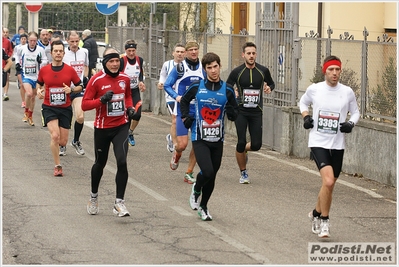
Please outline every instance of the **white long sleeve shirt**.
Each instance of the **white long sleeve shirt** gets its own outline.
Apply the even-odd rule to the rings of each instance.
[[[314,126],[310,131],[308,145],[310,147],[321,147],[327,149],[345,149],[345,133],[342,133],[339,129],[341,123],[345,122],[349,111],[350,115],[349,120],[356,124],[360,117],[355,95],[351,88],[340,83],[339,83],[334,87],[329,86],[325,81],[319,83],[310,85],[300,100],[300,109],[301,113],[309,110],[309,105],[312,105],[313,109],[313,113],[312,117],[314,121]]]

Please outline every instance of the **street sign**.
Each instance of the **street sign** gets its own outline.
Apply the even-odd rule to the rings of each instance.
[[[119,2],[96,2],[95,4],[96,8],[101,14],[106,15],[111,15],[115,13],[118,9],[120,4]]]
[[[41,2],[26,2],[25,5],[25,7],[29,12],[34,13],[38,12],[42,9],[42,5],[43,6]]]

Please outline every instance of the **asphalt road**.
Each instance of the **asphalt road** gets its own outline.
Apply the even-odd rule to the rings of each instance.
[[[22,265],[40,264],[45,265],[84,265],[89,264],[124,265],[149,264],[164,265],[269,264],[281,264],[298,265],[308,264],[308,243],[375,242],[397,242],[397,227],[396,188],[385,186],[367,179],[342,174],[335,188],[331,213],[331,238],[321,240],[311,232],[311,224],[306,215],[313,209],[321,182],[314,162],[308,159],[292,158],[264,148],[257,152],[249,152],[248,172],[252,183],[248,185],[239,184],[239,172],[235,158],[235,136],[226,135],[222,165],[217,177],[216,186],[208,207],[214,221],[203,222],[189,206],[188,202],[191,186],[182,181],[188,160],[188,151],[184,152],[178,170],[172,171],[169,166],[171,153],[167,151],[165,137],[170,127],[170,117],[144,112],[135,133],[136,146],[128,148],[129,178],[125,199],[131,217],[118,218],[113,215],[112,210],[115,193],[115,178],[116,166],[114,156],[111,152],[100,186],[99,193],[100,213],[95,216],[87,215],[86,207],[90,191],[90,170],[94,160],[93,145],[93,112],[87,112],[85,125],[81,138],[86,155],[78,156],[68,143],[66,156],[61,158],[65,177],[53,177],[54,166],[49,146],[50,140],[48,130],[40,125],[40,113],[41,100],[37,100],[33,118],[36,126],[32,127],[22,121],[23,111],[16,84],[12,81],[9,92],[10,100],[2,103],[2,190],[3,264]],[[73,136],[70,130],[69,142]]]

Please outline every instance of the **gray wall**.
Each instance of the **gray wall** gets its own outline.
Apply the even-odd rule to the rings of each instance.
[[[342,171],[349,174],[360,174],[369,179],[374,180],[387,185],[396,186],[397,163],[396,144],[397,140],[396,135],[396,126],[384,123],[361,119],[355,127],[352,133],[346,135],[346,147]],[[265,144],[273,144],[273,149],[283,154],[303,158],[309,158],[310,154],[310,150],[307,145],[309,131],[303,128],[303,120],[298,107],[278,107],[270,105],[264,105],[263,134],[264,148],[272,148]],[[142,94],[143,104],[143,110],[151,111],[155,114],[169,114],[165,105],[164,91],[156,89],[156,81],[150,79],[146,79],[147,90]],[[236,136],[235,125],[231,121],[226,121],[225,132]],[[271,123],[277,118],[280,123]]]

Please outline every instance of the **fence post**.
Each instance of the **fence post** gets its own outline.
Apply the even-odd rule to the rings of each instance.
[[[362,53],[361,74],[361,89],[360,114],[362,118],[364,118],[365,112],[366,99],[367,81],[367,70],[368,50],[367,37],[369,34],[365,26],[364,29],[363,33],[364,39],[362,43]]]
[[[333,31],[330,27],[329,25],[327,31],[327,35],[328,39],[327,37],[326,50],[326,57],[331,55],[331,43],[332,45],[331,39],[331,35],[333,32]]]

